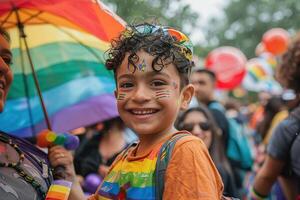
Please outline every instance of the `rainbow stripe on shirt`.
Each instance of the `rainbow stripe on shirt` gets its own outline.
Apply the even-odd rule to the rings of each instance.
[[[154,176],[156,164],[159,148],[154,148],[145,158],[129,161],[128,162],[127,155],[122,156],[122,158],[114,165],[112,169],[103,181],[100,189],[98,193],[98,200],[107,200],[111,199],[122,200],[124,199],[129,200],[148,200],[155,199],[155,185]]]

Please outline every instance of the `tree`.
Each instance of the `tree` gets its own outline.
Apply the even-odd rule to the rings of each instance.
[[[300,26],[300,7],[299,0],[287,0],[283,1],[273,0],[230,0],[224,10],[224,18],[212,18],[204,30],[206,30],[205,35],[206,35],[207,43],[204,48],[204,54],[214,48],[227,45],[239,48],[243,51],[248,58],[255,57],[255,49],[257,45],[261,40],[263,33],[272,28],[279,27],[286,29],[292,34],[294,34]]]
[[[104,3],[109,6],[122,18],[128,23],[145,21],[150,20],[152,23],[156,18],[159,23],[163,24],[167,24],[169,26],[177,28],[184,31],[185,33],[189,34],[188,27],[195,27],[198,18],[198,14],[192,11],[188,4],[181,0],[128,0],[103,0]]]

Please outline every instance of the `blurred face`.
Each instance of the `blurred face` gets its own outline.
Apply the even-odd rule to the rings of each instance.
[[[193,86],[191,85],[187,86],[180,91],[180,80],[179,75],[175,67],[172,63],[167,65],[159,72],[153,71],[152,66],[153,56],[140,50],[137,54],[139,59],[135,63],[138,67],[134,73],[131,64],[128,68],[128,55],[126,55],[121,65],[117,70],[117,89],[116,94],[118,109],[121,117],[128,127],[132,129],[140,136],[144,135],[170,133],[169,132],[174,131],[174,122],[180,109],[186,109],[193,94]]]
[[[0,34],[0,112],[2,112],[4,108],[5,99],[6,99],[8,91],[12,81],[13,77],[13,76],[12,72],[10,68],[10,64],[12,59],[12,54],[10,50],[10,46],[8,41]]]
[[[215,85],[214,82],[208,74],[204,73],[193,72],[191,76],[191,82],[194,86],[195,90],[195,95],[198,100],[199,101],[205,104],[209,102],[209,101],[213,99],[214,89]]]
[[[193,111],[189,113],[188,113],[185,118],[183,122],[183,129],[186,130],[190,131],[192,134],[198,137],[203,140],[203,141],[206,145],[208,149],[209,148],[212,142],[212,133],[210,129],[208,122],[207,124],[207,119],[203,113],[198,111]]]

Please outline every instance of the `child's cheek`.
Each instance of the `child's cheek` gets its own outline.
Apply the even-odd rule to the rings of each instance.
[[[172,85],[176,91],[177,87],[178,89],[178,84],[176,82],[172,82]]]
[[[171,91],[169,90],[159,90],[161,91],[156,91],[155,93],[155,97],[156,99],[169,98],[171,95]]]
[[[118,101],[121,101],[126,99],[126,93],[118,93],[117,98]]]

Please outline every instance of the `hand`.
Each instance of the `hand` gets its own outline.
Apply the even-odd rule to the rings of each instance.
[[[65,167],[66,178],[65,179],[72,182],[76,179],[76,175],[73,163],[73,157],[70,151],[66,150],[64,147],[60,146],[54,146],[50,148],[48,154],[49,159],[52,166],[53,167],[61,166]]]
[[[110,167],[109,166],[101,165],[100,165],[98,169],[98,172],[103,179],[107,174],[109,171]]]

